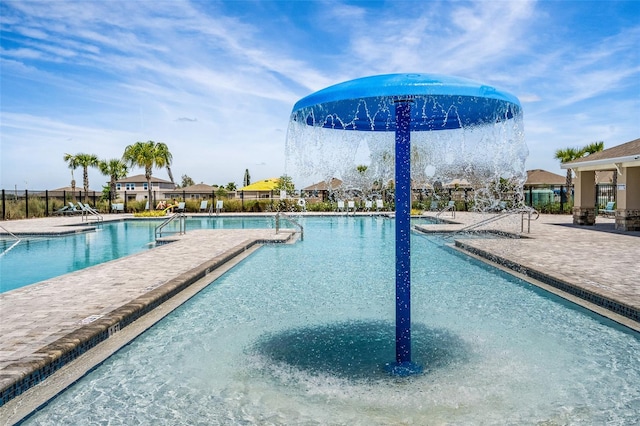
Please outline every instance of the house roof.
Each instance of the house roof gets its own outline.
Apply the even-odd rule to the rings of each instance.
[[[68,186],[64,187],[58,188],[57,189],[49,190],[49,193],[56,192],[61,192],[65,191],[67,192],[71,192],[73,191],[72,187]],[[75,188],[75,192],[79,192],[84,191],[84,189],[82,185],[78,186],[78,184]],[[88,189],[88,192],[102,192],[100,191],[95,190],[91,189]]]
[[[540,169],[533,170],[527,170],[527,179],[524,185],[566,185],[566,176],[564,176],[553,173]]]
[[[584,170],[610,170],[615,169],[617,164],[623,167],[640,167],[640,138],[599,152],[597,152],[586,156],[566,163],[562,163],[561,168],[566,169],[570,168],[575,170],[579,169]]]
[[[142,182],[146,184],[147,180],[144,174],[141,174],[137,175],[131,176],[115,181],[118,183],[126,183],[135,182],[133,183]],[[171,184],[171,182],[167,180],[161,179],[154,176],[151,176],[151,182],[154,183],[166,183]]]
[[[259,181],[255,182],[249,185],[239,189],[239,191],[269,191],[274,190],[278,185],[281,179],[277,178],[270,178]]]
[[[326,191],[330,186],[330,189],[335,189],[341,186],[343,182],[339,179],[335,178],[332,178],[328,185],[326,181],[318,182],[302,189],[305,191]]]
[[[207,185],[209,184],[199,183],[201,184],[197,184],[188,186],[181,188],[176,189],[176,191],[191,193],[209,193],[216,190],[218,186]]]

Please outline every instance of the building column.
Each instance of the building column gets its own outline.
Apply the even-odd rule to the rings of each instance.
[[[617,189],[617,199],[615,225],[615,230],[628,231],[640,231],[640,167],[634,167],[632,168],[622,168],[621,173],[618,174]]]
[[[595,225],[596,207],[595,171],[578,171],[576,175],[574,191],[573,223],[579,225]]]

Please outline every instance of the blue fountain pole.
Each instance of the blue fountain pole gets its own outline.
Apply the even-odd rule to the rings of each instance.
[[[411,366],[411,338],[410,315],[410,274],[411,270],[410,259],[410,219],[411,205],[410,140],[411,98],[403,98],[395,101],[396,113],[395,158],[395,179],[396,183],[395,198],[396,212],[395,216],[396,238],[396,362],[398,367]]]

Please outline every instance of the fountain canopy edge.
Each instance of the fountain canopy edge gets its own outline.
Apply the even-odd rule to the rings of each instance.
[[[387,74],[360,78],[331,86],[311,94],[300,100],[294,105],[291,118],[292,122],[303,122],[311,126],[344,130],[375,131],[395,131],[395,112],[394,103],[401,100],[411,100],[414,104],[411,111],[411,131],[451,130],[471,126],[490,124],[514,118],[522,113],[519,99],[511,94],[465,78],[431,74]]]

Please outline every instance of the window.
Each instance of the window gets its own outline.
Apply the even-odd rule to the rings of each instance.
[[[135,183],[126,183],[125,186],[125,190],[135,190]]]
[[[116,190],[119,191],[121,190],[121,183],[116,183]]]
[[[147,183],[143,183],[143,190],[148,190],[148,185]]]

